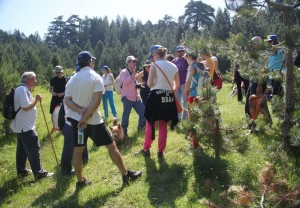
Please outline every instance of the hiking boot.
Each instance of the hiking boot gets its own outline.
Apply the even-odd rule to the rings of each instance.
[[[157,152],[157,157],[160,159],[162,159],[164,156],[163,152]]]
[[[132,171],[128,170],[127,173],[127,175],[123,175],[122,177],[123,181],[123,186],[129,185],[130,182],[135,180],[142,175],[142,172],[140,171]]]
[[[86,186],[91,185],[92,181],[88,180],[87,179],[83,177],[83,181],[79,182],[76,182],[76,191],[77,191]]]
[[[32,170],[28,169],[23,170],[25,171],[19,172],[18,171],[17,176],[22,178],[27,176],[32,173]]]
[[[145,157],[150,157],[150,151],[148,150],[146,151],[143,149],[133,154],[136,156],[141,155],[143,155]]]
[[[36,175],[35,176],[35,180],[39,180],[43,178],[46,178],[51,177],[55,174],[53,173],[49,173],[51,172],[44,171],[43,173],[39,173]]]

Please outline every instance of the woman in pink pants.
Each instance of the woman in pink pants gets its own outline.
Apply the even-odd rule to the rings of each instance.
[[[179,78],[177,66],[172,63],[164,59],[167,53],[167,49],[160,45],[155,45],[151,47],[149,59],[154,61],[151,65],[148,78],[147,85],[151,88],[147,102],[145,107],[146,129],[145,138],[142,150],[135,154],[141,154],[147,157],[151,156],[150,155],[150,149],[153,142],[155,138],[155,122],[158,127],[159,131],[158,140],[158,157],[163,157],[163,152],[166,148],[167,132],[167,123],[171,120],[171,130],[178,122],[177,110],[175,101],[174,92],[179,86]]]

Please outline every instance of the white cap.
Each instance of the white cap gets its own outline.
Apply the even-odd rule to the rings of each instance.
[[[131,62],[129,61],[134,60],[138,61],[138,59],[133,56],[128,56],[126,59],[126,63]]]

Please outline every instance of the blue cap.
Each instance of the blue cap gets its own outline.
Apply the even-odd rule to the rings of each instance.
[[[110,68],[106,65],[103,65],[101,68],[101,70],[108,70]]]
[[[93,57],[89,51],[83,51],[78,54],[77,59],[78,64],[82,63],[86,63],[90,60],[92,59],[96,59],[97,58]]]
[[[81,69],[78,63],[76,65],[76,72],[79,72]]]
[[[185,50],[186,49],[182,46],[180,45],[176,47],[176,52],[179,51]]]
[[[152,60],[153,58],[153,54],[157,49],[162,48],[164,47],[160,45],[153,45],[150,49],[150,54],[148,58],[148,60]]]
[[[278,39],[277,35],[269,35],[267,42],[268,41],[274,41],[278,40]]]

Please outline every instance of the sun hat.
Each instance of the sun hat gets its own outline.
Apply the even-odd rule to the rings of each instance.
[[[146,60],[144,64],[143,65],[143,66],[147,66],[151,65],[152,62],[150,60]]]
[[[63,70],[62,66],[59,66],[59,65],[55,67],[55,73],[59,73],[64,71]]]
[[[126,63],[127,63],[133,60],[137,61],[139,60],[135,57],[131,55],[126,58]]]

